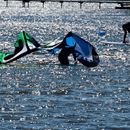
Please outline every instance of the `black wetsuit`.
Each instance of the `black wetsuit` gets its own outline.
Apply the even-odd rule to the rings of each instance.
[[[127,33],[130,33],[130,22],[123,24],[122,27],[124,32],[123,43],[126,43],[126,39]]]
[[[69,47],[71,48],[63,48],[60,53],[59,52],[58,58],[61,64],[65,65],[69,65],[69,62],[68,57],[71,53],[73,55],[74,59],[75,60],[76,60],[74,52],[74,47]]]

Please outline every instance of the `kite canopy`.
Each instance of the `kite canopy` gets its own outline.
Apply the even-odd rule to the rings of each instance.
[[[61,49],[60,54],[59,52],[58,58],[61,64],[68,65],[69,63],[68,57],[71,53],[72,54],[75,61],[77,60],[84,65],[88,67],[94,67],[98,65],[100,61],[99,58],[99,57],[94,46],[93,46],[87,41],[86,41],[74,33],[70,32],[65,36],[65,37],[61,43],[57,46],[53,48],[50,50],[48,51],[55,52],[55,50]]]
[[[18,59],[21,57],[22,57],[32,52],[37,50],[40,45],[36,40],[27,33],[23,31],[23,32],[20,33],[19,37],[18,37],[14,46],[15,46],[15,48],[14,52],[7,53],[1,52],[0,53],[0,61],[1,65],[3,63],[8,63]]]

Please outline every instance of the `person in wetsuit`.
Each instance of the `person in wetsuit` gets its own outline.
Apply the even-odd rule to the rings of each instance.
[[[126,41],[126,37],[128,34],[129,32],[130,34],[130,22],[128,22],[122,25],[122,26],[124,33],[123,39],[123,43],[127,43],[129,41]]]
[[[75,53],[74,47],[75,49],[75,45],[73,45],[75,43],[71,43],[73,44],[71,45],[67,45],[66,40],[67,37],[71,37],[72,36],[72,32],[69,32],[66,36],[62,42],[62,43],[57,47],[62,48],[61,52],[59,53],[58,58],[61,64],[65,65],[69,65],[69,61],[68,57],[71,53],[72,54],[75,61],[76,63],[76,57],[74,51]]]

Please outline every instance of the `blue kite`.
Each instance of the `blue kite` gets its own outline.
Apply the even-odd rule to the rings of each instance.
[[[72,54],[75,61],[78,61],[84,65],[88,67],[94,67],[98,65],[100,61],[99,58],[99,56],[96,51],[95,47],[91,45],[88,41],[86,41],[82,38],[75,34],[76,33],[69,32],[65,37],[62,42],[59,42],[54,45],[54,47],[52,46],[49,48],[48,46],[48,51],[54,54],[56,53],[56,51],[60,50],[59,55],[58,53],[58,58],[61,64],[65,65],[69,65],[69,60],[68,58],[70,54]]]

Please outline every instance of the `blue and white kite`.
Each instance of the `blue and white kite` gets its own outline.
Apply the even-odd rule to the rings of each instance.
[[[60,50],[58,57],[59,60],[61,64],[68,65],[69,63],[69,62],[68,58],[70,54],[72,54],[74,58],[75,61],[77,61],[77,60],[84,65],[88,67],[94,67],[98,65],[100,61],[99,58],[99,56],[96,51],[95,47],[91,45],[88,41],[86,41],[74,33],[70,32],[69,32],[62,41],[55,45],[53,46],[55,47],[48,48],[48,51],[54,54],[56,53],[56,51]]]

